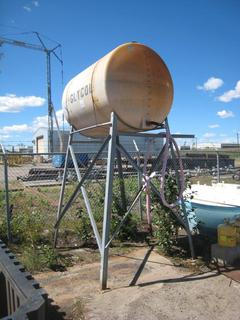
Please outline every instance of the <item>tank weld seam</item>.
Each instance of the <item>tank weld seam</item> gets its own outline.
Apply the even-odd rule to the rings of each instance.
[[[95,65],[92,72],[91,79],[91,95],[93,106],[94,113],[95,123],[97,124],[96,108],[96,106],[93,95],[93,79],[96,68],[98,64],[102,59],[99,59],[95,64]]]

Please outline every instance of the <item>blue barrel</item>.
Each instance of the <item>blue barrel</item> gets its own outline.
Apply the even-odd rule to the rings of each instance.
[[[53,167],[58,168],[63,168],[65,163],[65,160],[66,156],[64,155],[53,155],[52,159],[52,163]],[[82,153],[80,154],[75,154],[78,166],[85,166],[88,164],[89,160],[88,154]],[[72,168],[74,167],[73,162],[71,157],[69,157],[67,166],[70,168]]]

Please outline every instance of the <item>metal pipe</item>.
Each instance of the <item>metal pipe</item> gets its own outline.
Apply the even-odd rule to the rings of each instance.
[[[108,155],[107,170],[106,183],[105,194],[104,209],[103,224],[102,241],[102,245],[101,264],[100,277],[101,289],[104,290],[107,288],[108,261],[109,246],[106,246],[109,240],[110,227],[111,219],[112,199],[113,187],[113,182],[114,166],[116,150],[116,143],[117,123],[117,119],[114,113],[112,111],[111,116],[111,121],[112,125],[110,128],[109,134],[111,138],[108,145]]]
[[[120,136],[128,136],[145,137],[164,138],[166,137],[166,133],[162,132],[156,133],[150,133],[132,132],[121,132],[117,134]],[[195,138],[195,135],[191,134],[171,134],[173,138]],[[154,130],[158,130],[160,129],[156,129]],[[153,131],[152,129],[151,131]]]
[[[109,126],[113,124],[110,122],[106,122],[104,123],[103,123],[87,127],[77,130],[75,130],[72,134],[78,133],[88,130],[97,128],[105,126]]]

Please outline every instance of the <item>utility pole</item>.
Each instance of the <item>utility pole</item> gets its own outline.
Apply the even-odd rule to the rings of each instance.
[[[38,32],[33,32],[37,37],[41,45],[32,44],[17,40],[0,37],[0,46],[4,44],[7,44],[25,48],[44,52],[46,55],[46,63],[47,69],[46,67],[47,75],[47,86],[48,108],[48,152],[53,153],[53,123],[54,109],[51,96],[51,55],[52,53],[63,66],[63,62],[61,58],[55,52],[57,48],[61,47],[60,43],[55,47],[51,49],[48,49],[45,45]],[[59,128],[58,124],[57,122],[57,127]],[[56,116],[55,119],[57,121]]]

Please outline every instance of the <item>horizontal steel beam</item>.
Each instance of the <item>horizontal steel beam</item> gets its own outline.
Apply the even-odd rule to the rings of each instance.
[[[105,122],[107,123],[103,123],[87,127],[77,130],[75,130],[70,134],[74,135],[74,134],[82,132],[93,129],[105,126],[110,126],[112,125],[111,122]]]
[[[135,132],[137,133],[131,132],[119,132],[118,135],[121,136],[128,136],[141,137],[145,137],[152,138],[150,137],[159,138],[165,138],[166,136],[166,134],[162,132],[156,133],[149,133]],[[193,134],[172,134],[170,135],[174,138],[195,138],[195,135]]]

